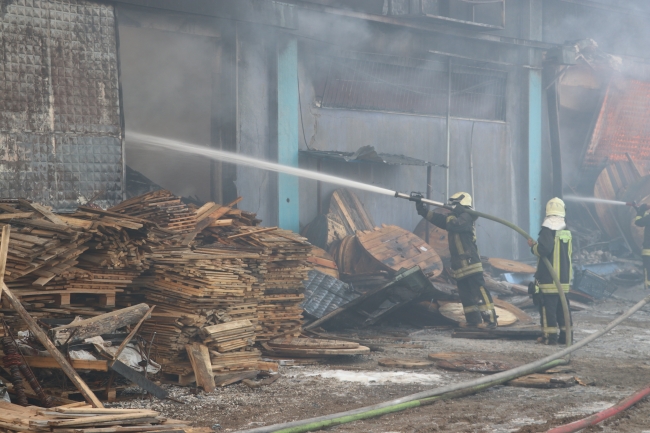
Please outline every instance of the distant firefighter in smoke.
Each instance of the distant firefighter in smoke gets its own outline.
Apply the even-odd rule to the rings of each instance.
[[[636,208],[637,212],[637,215],[635,219],[635,225],[644,228],[644,238],[642,248],[642,256],[644,268],[645,282],[645,287],[647,290],[650,286],[649,274],[650,276],[650,232],[647,228],[650,224],[650,213],[649,211],[650,207],[645,203],[640,205]]]
[[[449,248],[451,255],[451,274],[457,281],[457,285],[468,327],[497,328],[497,318],[491,294],[485,287],[482,264],[476,243],[476,233],[474,223],[477,218],[465,211],[472,208],[472,198],[468,193],[458,192],[450,197],[449,204],[454,209],[449,213],[441,213],[428,210],[421,201],[416,201],[416,209],[419,214],[430,222],[448,232]]]
[[[572,275],[572,265],[571,261],[572,249],[572,234],[567,228],[565,220],[566,213],[564,201],[558,198],[553,198],[546,204],[546,216],[539,234],[538,241],[529,240],[528,242],[533,254],[539,258],[546,257],[559,277],[563,289],[565,293],[569,292]],[[552,345],[559,343],[566,344],[566,319],[563,312],[559,293],[552,276],[542,260],[538,260],[537,270],[535,274],[535,281],[528,290],[533,293],[533,299],[540,311],[540,318],[543,336],[539,341],[545,344]],[[569,316],[569,323],[572,324],[572,320]]]

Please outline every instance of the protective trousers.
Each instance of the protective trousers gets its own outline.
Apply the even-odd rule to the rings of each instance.
[[[535,296],[539,296],[540,321],[545,342],[548,344],[554,344],[558,342],[563,344],[566,343],[566,323],[561,303],[559,294],[540,293]],[[571,316],[569,318],[571,325],[573,324]],[[567,302],[570,306],[568,297]],[[559,332],[559,341],[558,338],[558,330]]]
[[[485,287],[485,281],[482,273],[477,273],[467,277],[457,280],[458,289],[466,320],[469,325],[478,325],[483,322],[496,325],[497,319],[493,301],[490,292]]]

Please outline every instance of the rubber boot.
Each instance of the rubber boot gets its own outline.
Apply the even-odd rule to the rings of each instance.
[[[488,312],[482,312],[481,315],[483,321],[484,322],[477,326],[483,329],[493,329],[497,328],[497,318],[495,310],[492,310]]]
[[[466,322],[466,326],[464,327],[478,327],[482,322],[482,318],[480,313],[478,312],[472,312],[468,313],[465,313]]]
[[[560,344],[566,344],[566,332],[562,331],[561,331],[559,335],[558,342]],[[574,339],[573,338],[574,334],[572,330],[571,334],[572,334],[571,340],[573,343]]]
[[[546,336],[544,345],[545,344],[548,345],[557,345],[558,343],[558,335],[556,334],[550,334]]]

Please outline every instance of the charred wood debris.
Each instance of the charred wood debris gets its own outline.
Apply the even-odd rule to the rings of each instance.
[[[88,204],[73,213],[56,213],[38,203],[10,199],[0,201],[0,225],[12,227],[7,240],[0,332],[3,390],[15,404],[1,401],[0,426],[8,431],[80,431],[89,426],[151,426],[151,430],[184,429],[184,423],[167,420],[151,410],[104,409],[92,398],[96,392],[105,401],[114,401],[120,391],[135,384],[152,396],[168,398],[162,384],[199,387],[206,391],[242,381],[253,389],[276,381],[279,365],[314,363],[328,356],[365,354],[382,348],[370,342],[336,336],[337,329],[367,327],[384,322],[401,322],[413,326],[454,327],[454,338],[535,338],[539,331],[530,316],[521,310],[534,307],[526,291],[534,269],[530,264],[495,258],[484,258],[487,287],[496,295],[501,327],[496,331],[471,333],[456,327],[464,319],[452,280],[445,270],[449,257],[445,233],[422,220],[414,234],[395,226],[377,227],[355,194],[342,188],[333,193],[327,213],[319,216],[299,234],[273,227],[262,227],[257,215],[236,208],[240,199],[228,204],[191,204],[163,189],[132,198],[106,210]],[[601,245],[593,231],[577,230],[579,277],[570,294],[573,309],[586,309],[588,303],[611,294],[611,280],[623,285],[635,284],[638,271],[635,260],[616,259],[609,252],[592,247]],[[53,349],[64,355],[67,362],[60,362]],[[73,373],[81,382],[69,381]]]

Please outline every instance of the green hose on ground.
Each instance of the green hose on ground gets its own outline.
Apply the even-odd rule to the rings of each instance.
[[[302,420],[245,430],[238,433],[301,433],[318,430],[324,428],[401,411],[411,408],[433,403],[440,400],[455,398],[476,393],[519,377],[566,363],[564,358],[610,331],[628,318],[637,311],[650,302],[650,295],[636,304],[630,309],[613,321],[604,329],[585,338],[574,345],[571,345],[571,325],[567,322],[567,347],[562,350],[537,361],[503,372],[490,376],[486,376],[463,383],[450,385],[414,394],[394,400],[335,414],[328,415]],[[491,220],[506,225],[528,239],[532,239],[524,230],[509,222],[496,217],[471,210],[473,215]],[[569,317],[565,295],[557,275],[549,262],[546,258],[544,261],[554,280],[562,301],[565,317]],[[446,206],[423,198],[422,202],[444,207]],[[396,197],[411,199],[408,195],[396,193]]]
[[[362,420],[397,412],[412,408],[428,405],[441,400],[451,399],[473,394],[482,391],[487,388],[501,384],[520,376],[500,379],[494,383],[479,385],[474,387],[437,396],[415,400],[383,408],[372,410],[354,415],[349,415],[315,422],[299,426],[286,428],[272,431],[278,433],[302,433],[317,430],[351,422]],[[546,364],[535,371],[544,371],[557,366],[567,364],[567,360],[559,359]]]
[[[313,418],[240,431],[239,433],[269,433],[273,432],[296,433],[314,431],[329,425],[336,425],[399,411],[432,403],[441,399],[448,399],[475,393],[510,380],[545,369],[554,362],[565,363],[564,358],[574,352],[607,333],[624,321],[640,309],[650,302],[650,295],[636,304],[626,312],[617,318],[601,331],[594,333],[574,344],[542,359],[507,371],[488,376],[485,376],[462,383],[454,384],[436,388],[389,401],[340,413],[332,414]]]

